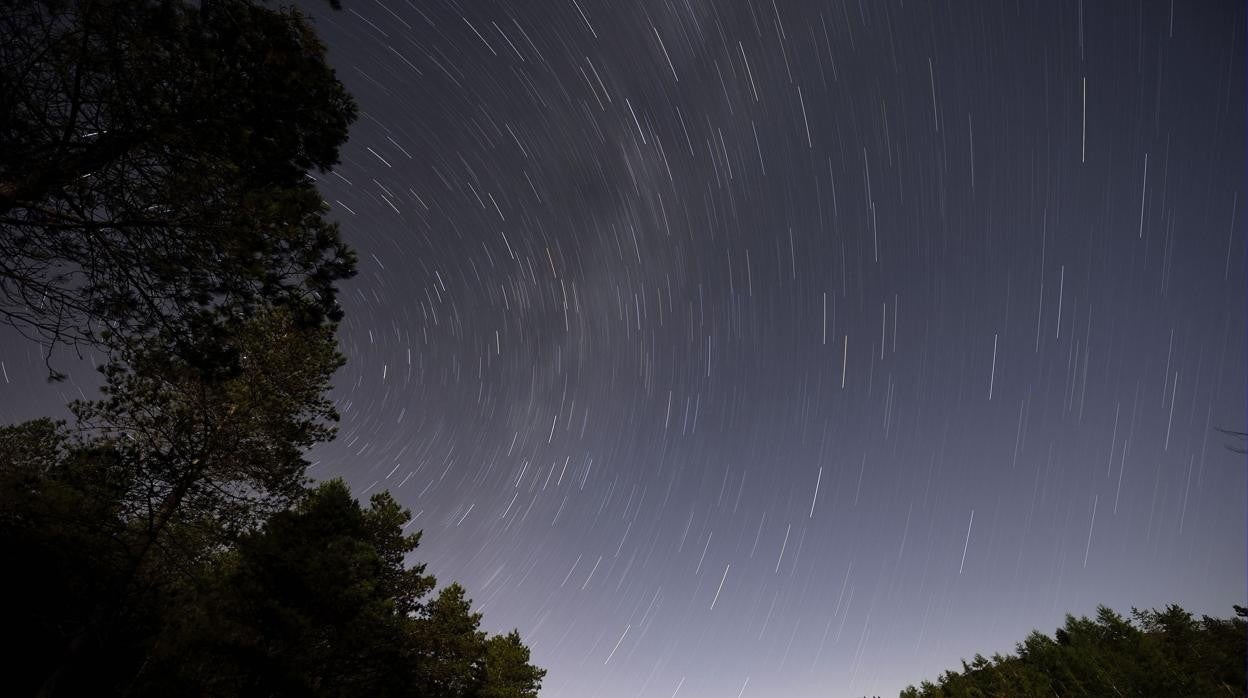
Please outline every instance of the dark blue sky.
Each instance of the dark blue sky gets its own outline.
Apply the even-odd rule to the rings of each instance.
[[[361,263],[361,274],[347,285],[341,338],[350,362],[336,380],[343,420],[339,440],[317,452],[316,475],[343,475],[359,493],[387,487],[416,514],[431,572],[466,584],[493,630],[518,627],[549,674],[543,696],[850,696],[895,693],[978,652],[1006,651],[1034,627],[1051,632],[1065,613],[1177,603],[1219,616],[1245,600],[1245,465],[1214,427],[1245,428],[1244,13],[1241,3],[910,2],[353,0],[338,14],[310,4],[340,77],[357,97],[362,113],[339,169],[320,184]],[[5,339],[0,417],[21,419],[76,395],[76,383],[43,388],[39,349]]]

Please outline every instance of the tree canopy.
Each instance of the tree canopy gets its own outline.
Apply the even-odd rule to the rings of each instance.
[[[354,254],[341,240],[308,173],[332,167],[356,113],[354,103],[325,61],[324,48],[300,13],[243,0],[205,0],[194,4],[167,0],[0,0],[0,249],[0,320],[45,342],[106,344],[112,334],[165,341],[178,353],[213,358],[223,330],[262,307],[285,306],[304,325],[338,318],[334,283],[354,273]]]
[[[338,237],[310,173],[334,166],[356,111],[309,23],[299,12],[248,0],[0,0],[0,319],[45,345],[86,343],[103,351],[101,396],[71,403],[68,423],[43,419],[0,428],[0,554],[12,570],[4,603],[5,635],[12,652],[6,687],[13,695],[396,696],[523,698],[536,695],[545,672],[534,666],[517,632],[489,636],[460,585],[438,586],[422,565],[410,563],[421,534],[405,532],[411,515],[383,492],[362,506],[340,480],[313,486],[307,474],[307,449],[334,437],[337,415],[328,392],[343,359],[336,346],[336,283],[354,273],[354,254]]]
[[[1050,637],[1037,631],[1017,645],[1014,655],[975,656],[971,663],[963,662],[961,671],[948,671],[934,683],[925,681],[918,687],[910,687],[901,692],[901,698],[1009,698],[1136,696],[1245,696],[1245,658],[1248,654],[1248,609],[1236,606],[1236,618],[1195,617],[1175,604],[1159,610],[1132,610],[1127,619],[1102,605],[1094,618],[1067,616],[1065,624]]]
[[[126,475],[142,468],[116,468],[123,461],[107,444],[79,442],[61,425],[42,420],[0,430],[0,553],[24,566],[6,603],[6,631],[19,642],[10,684],[18,694],[103,695],[433,696],[471,698],[525,698],[536,696],[545,672],[533,666],[518,633],[488,636],[462,587],[453,583],[432,596],[437,579],[405,561],[419,544],[420,533],[404,534],[411,516],[386,493],[376,494],[363,508],[339,479],[324,483],[230,542],[222,543],[212,507],[170,523],[151,554],[148,514],[131,500]]]
[[[185,585],[186,606],[168,620],[137,683],[147,695],[167,695],[204,692],[214,695],[433,696],[534,697],[544,672],[531,666],[517,634],[491,637],[479,630],[480,614],[472,613],[463,589],[454,583],[429,600],[437,581],[422,566],[404,567],[403,558],[417,547],[420,535],[401,533],[411,517],[387,494],[374,494],[367,509],[360,506],[341,481],[330,481],[316,488],[295,508],[278,514]]]

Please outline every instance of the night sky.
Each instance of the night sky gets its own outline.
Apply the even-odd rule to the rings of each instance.
[[[343,476],[359,494],[389,488],[426,533],[417,554],[441,580],[463,582],[492,632],[517,627],[548,674],[543,696],[886,696],[983,652],[1008,651],[1032,629],[1052,632],[1066,614],[1176,603],[1221,617],[1246,598],[1246,466],[1217,428],[1245,429],[1245,18],[1242,2],[928,2],[888,0],[350,0],[338,14],[308,0],[331,59],[362,110],[338,171],[316,176],[346,238],[360,253],[360,274],[344,286],[343,348],[350,362],[337,376],[340,438],[314,453],[316,477]],[[75,380],[48,387],[39,350],[7,334],[1,345],[0,419],[40,415],[99,383],[88,367],[68,365]]]

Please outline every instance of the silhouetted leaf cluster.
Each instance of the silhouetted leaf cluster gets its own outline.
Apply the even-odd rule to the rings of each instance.
[[[357,109],[325,61],[324,48],[300,13],[244,0],[0,0],[0,320],[51,345],[61,342],[107,346],[110,335],[170,342],[168,349],[210,363],[230,362],[219,346],[232,325],[263,307],[284,306],[304,325],[338,318],[334,283],[354,274],[354,253],[342,243],[308,172],[333,167]]]

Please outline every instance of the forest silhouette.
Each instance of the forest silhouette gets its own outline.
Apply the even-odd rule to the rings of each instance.
[[[306,450],[333,437],[337,415],[328,394],[333,373],[344,361],[337,348],[336,283],[354,274],[355,254],[343,243],[309,174],[333,168],[356,111],[307,19],[295,10],[243,0],[132,2],[40,0],[5,4],[0,14],[0,320],[43,346],[51,380],[59,380],[66,346],[101,360],[102,394],[70,404],[71,421],[37,420],[0,429],[0,552],[11,570],[4,625],[10,651],[6,695],[279,695],[524,697],[536,695],[543,677],[517,633],[488,635],[462,586],[444,586],[408,560],[421,535],[405,533],[412,516],[384,492],[361,505],[341,481],[311,483]]]
[[[1248,609],[1235,605],[1235,617],[1228,619],[1195,616],[1174,604],[1159,610],[1132,610],[1127,618],[1102,606],[1093,618],[1069,616],[1051,637],[1035,630],[1008,655],[976,656],[968,663],[963,660],[961,670],[946,671],[936,682],[924,681],[901,692],[901,698],[963,698],[1060,696],[1064,698],[1114,696],[1245,696],[1245,662],[1248,657]]]

